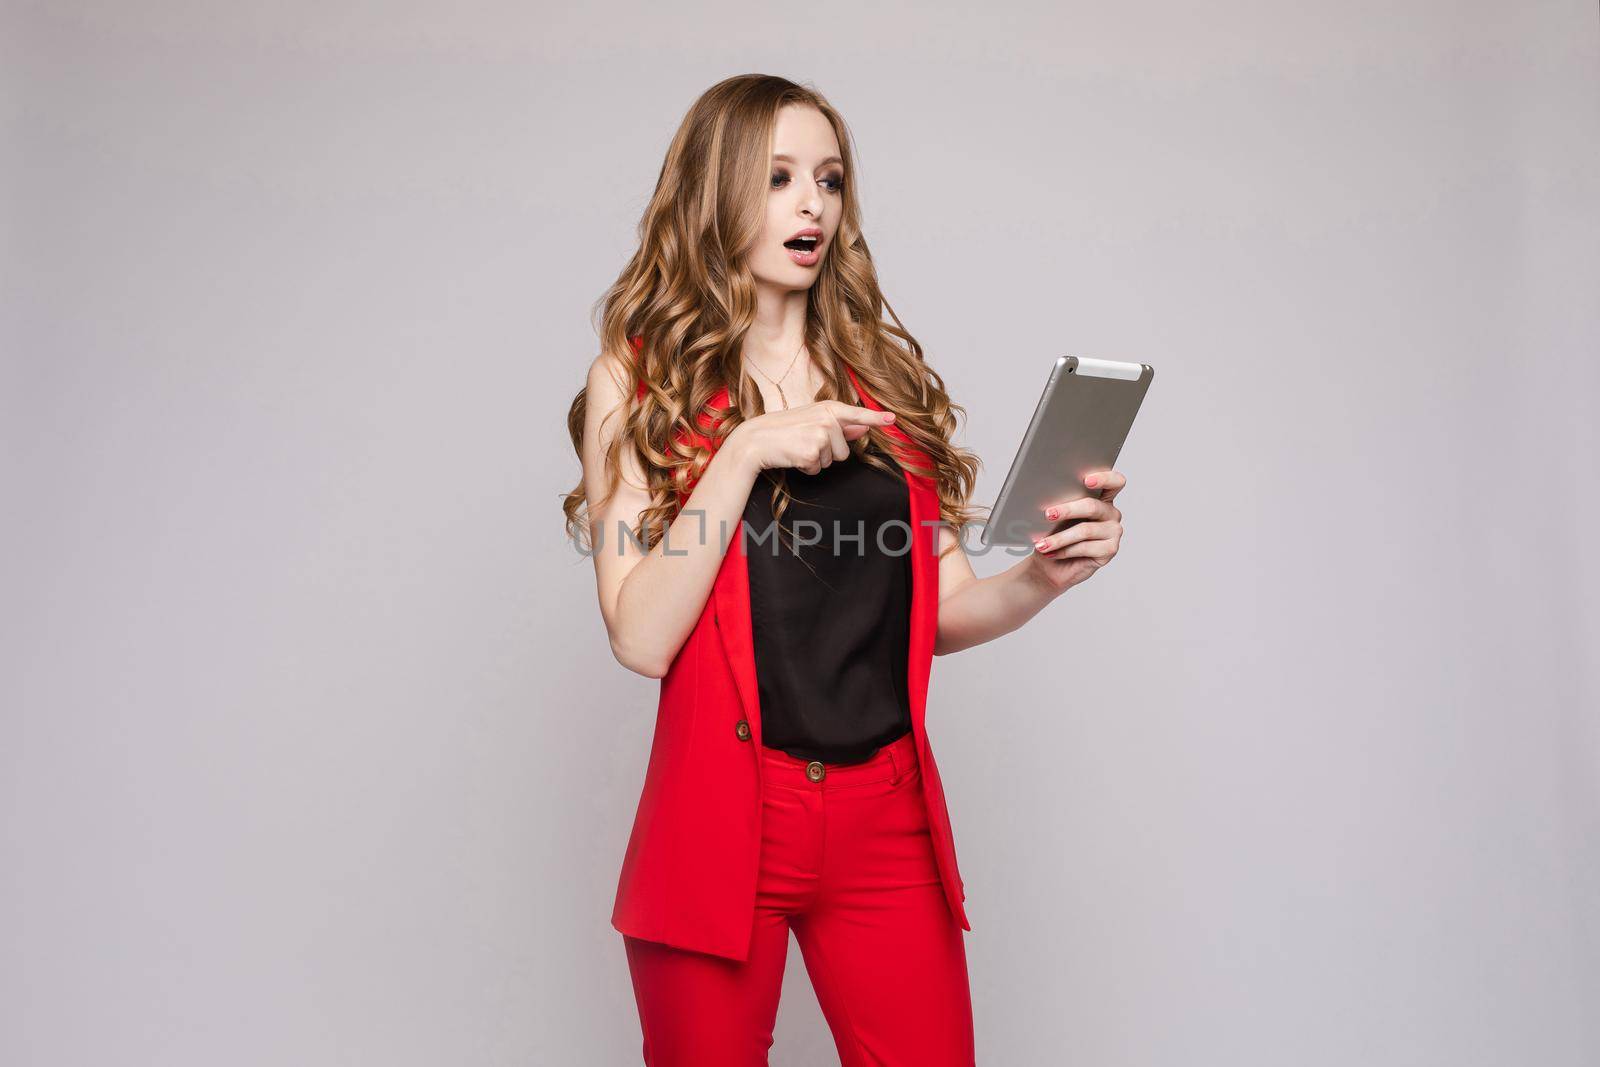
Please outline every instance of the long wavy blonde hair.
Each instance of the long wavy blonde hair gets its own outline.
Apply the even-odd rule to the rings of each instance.
[[[624,422],[606,452],[607,499],[620,483],[620,448],[633,449],[647,478],[650,502],[632,531],[647,549],[659,542],[713,453],[706,440],[718,441],[743,421],[765,412],[760,389],[744,371],[741,347],[756,313],[756,284],[744,258],[761,233],[769,186],[773,130],[779,110],[786,105],[812,106],[828,119],[838,140],[844,173],[841,222],[809,294],[804,340],[825,382],[817,398],[860,402],[844,368],[849,367],[877,402],[896,414],[896,424],[931,461],[932,470],[911,466],[911,471],[934,479],[943,520],[960,528],[982,513],[968,505],[980,460],[949,441],[965,409],[949,400],[942,378],[925,361],[921,347],[883,297],[860,221],[852,140],[844,120],[818,92],[778,76],[751,74],[731,77],[711,87],[691,106],[673,138],[639,228],[640,246],[596,307],[602,349],[633,369]],[[590,548],[589,516],[601,506],[588,504],[582,475],[563,501],[568,536]],[[889,469],[869,448],[887,452],[895,443],[879,428],[850,444],[863,461]],[[574,448],[581,458],[587,386],[574,397],[567,420]],[[780,473],[774,482],[774,513],[780,517],[789,497]],[[709,401],[727,384],[730,407],[713,410]],[[637,356],[629,338],[643,339]]]

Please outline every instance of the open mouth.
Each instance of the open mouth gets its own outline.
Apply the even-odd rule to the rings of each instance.
[[[820,260],[820,246],[823,238],[820,233],[808,233],[794,236],[783,243],[793,261],[799,265],[807,267],[815,266]]]

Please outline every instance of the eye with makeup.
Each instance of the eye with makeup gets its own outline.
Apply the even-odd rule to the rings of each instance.
[[[837,193],[841,191],[844,184],[843,175],[830,175],[819,180],[824,183],[832,182],[832,186],[825,186],[832,192]],[[773,173],[771,180],[771,188],[775,189],[780,188],[790,180],[789,174],[781,169]]]

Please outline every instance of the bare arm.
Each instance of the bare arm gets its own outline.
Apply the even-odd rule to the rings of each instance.
[[[1101,498],[1083,497],[1047,507],[1046,518],[1078,520],[1068,527],[1035,543],[1035,550],[1001,573],[982,579],[977,578],[953,529],[944,525],[937,527],[940,551],[953,544],[956,548],[939,561],[940,600],[934,654],[944,655],[987,642],[1019,628],[1067,589],[1087,579],[1118,554],[1122,535],[1121,512],[1112,502],[1126,484],[1126,477],[1115,471],[1098,471],[1086,476],[1086,485],[1103,488]]]
[[[662,678],[699,617],[758,472],[729,438],[713,457],[663,539],[646,554],[627,532],[650,502],[637,456],[626,446],[619,455],[622,476],[614,495],[595,509],[606,489],[602,457],[622,423],[628,397],[624,385],[629,379],[617,361],[599,357],[589,371],[583,450],[585,489],[590,505],[590,532],[600,605],[614,655],[627,668],[650,677]]]
[[[1040,580],[1028,557],[1023,558],[1006,570],[987,578],[977,577],[954,531],[946,524],[936,527],[940,553],[953,544],[955,549],[940,558],[938,623],[934,651],[936,655],[949,654],[995,639],[1018,628],[1044,608],[1059,593]]]

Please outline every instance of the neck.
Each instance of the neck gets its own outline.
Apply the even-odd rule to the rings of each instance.
[[[809,300],[809,290],[774,290],[758,284],[755,318],[744,340],[742,352],[746,358],[752,358],[764,369],[771,369],[775,375],[781,372],[803,344]]]

